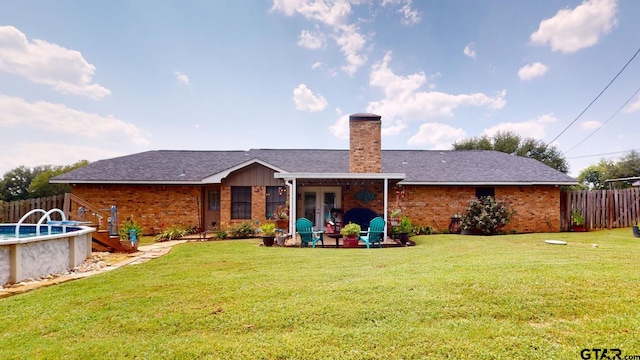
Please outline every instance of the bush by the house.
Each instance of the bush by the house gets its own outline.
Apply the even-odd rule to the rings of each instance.
[[[487,235],[499,234],[504,226],[508,224],[514,212],[507,203],[501,202],[497,202],[492,196],[486,196],[470,202],[462,218],[461,229],[469,231],[473,233],[479,233]]]
[[[156,241],[166,241],[170,240],[179,239],[194,232],[194,228],[188,228],[181,225],[173,225],[156,236]]]
[[[249,238],[254,236],[255,230],[253,225],[250,221],[246,221],[239,224],[235,225],[230,228],[228,232],[232,238]]]
[[[133,217],[130,217],[129,219],[122,224],[119,230],[119,235],[121,239],[125,240],[129,239],[130,232],[131,230],[135,230],[138,237],[143,235],[143,228],[139,225],[133,220]]]

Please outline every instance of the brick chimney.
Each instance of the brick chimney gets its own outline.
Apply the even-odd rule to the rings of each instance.
[[[382,169],[381,162],[381,116],[367,113],[351,114],[349,119],[350,139],[350,173],[381,173]]]

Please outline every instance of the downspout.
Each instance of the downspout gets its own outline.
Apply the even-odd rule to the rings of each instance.
[[[294,210],[296,207],[295,201],[296,201],[295,191],[296,187],[296,180],[295,178],[292,180],[286,180],[285,183],[288,188],[289,200],[289,224],[290,234],[292,238],[292,243],[295,247],[296,243],[296,240],[294,228],[295,225],[294,220],[294,214],[295,214]]]

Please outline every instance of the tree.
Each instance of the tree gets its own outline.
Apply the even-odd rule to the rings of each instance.
[[[29,186],[28,190],[31,198],[48,197],[46,196],[62,195],[71,191],[70,185],[66,184],[52,184],[48,181],[53,177],[87,165],[90,163],[86,160],[81,160],[71,165],[63,166],[53,166],[49,165],[32,180]]]
[[[8,171],[0,181],[0,200],[7,201],[13,201],[63,194],[70,191],[68,185],[62,184],[49,184],[49,179],[54,176],[88,165],[89,161],[83,160],[72,165],[55,167],[51,165],[43,165],[32,168],[21,166]]]
[[[531,138],[523,138],[511,131],[501,131],[496,133],[492,138],[485,135],[475,138],[464,139],[453,144],[454,150],[492,150],[535,159],[557,170],[566,174],[569,170],[568,162],[556,147],[548,145],[542,141]]]
[[[610,182],[606,180],[615,179],[640,177],[640,153],[632,150],[630,153],[624,156],[617,161],[614,161],[602,159],[598,164],[592,165],[582,170],[578,177],[578,181],[586,187],[593,190],[615,188],[627,188],[631,186],[632,181]]]
[[[29,185],[35,176],[42,170],[38,167],[31,169],[24,166],[20,166],[15,168],[4,174],[4,176],[0,184],[0,195],[2,200],[7,201],[23,200],[29,198],[29,194],[28,189]]]

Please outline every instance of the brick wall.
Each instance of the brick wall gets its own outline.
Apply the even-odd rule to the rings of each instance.
[[[395,192],[389,195],[389,212],[396,208],[401,208],[404,214],[410,217],[415,225],[429,226],[440,231],[447,229],[452,216],[457,213],[463,213],[469,201],[475,199],[475,187],[421,186],[404,186],[404,197],[395,202],[396,196]],[[498,201],[508,202],[516,213],[505,230],[514,230],[521,233],[534,232],[555,232],[560,231],[560,191],[558,187],[550,186],[504,186],[495,188],[495,196]]]
[[[350,133],[350,173],[381,173],[381,120],[380,116],[369,114],[357,114],[351,116],[349,121]]]
[[[106,185],[90,185],[80,184],[73,187],[73,193],[101,209],[108,209],[113,205],[118,206],[120,225],[130,216],[145,229],[145,234],[156,234],[173,225],[196,226],[199,220],[198,199],[201,195],[201,186]],[[410,217],[415,225],[430,226],[439,231],[447,230],[452,214],[464,212],[469,201],[475,198],[475,187],[421,186],[404,186],[404,197],[399,197],[394,189],[390,189],[389,200],[389,212],[400,207],[406,215]],[[504,186],[495,188],[496,200],[509,202],[516,213],[506,230],[514,230],[518,232],[553,232],[560,231],[560,189],[553,186]],[[352,185],[347,189],[343,189],[342,198],[344,212],[354,207],[365,207],[383,213],[383,185]],[[252,187],[252,219],[230,220],[231,196],[230,186],[223,186],[221,188],[221,202],[220,219],[222,224],[231,225],[247,220],[264,220],[265,212],[265,187],[257,186]],[[358,200],[356,194],[365,189],[375,193],[376,197],[367,203]]]
[[[104,185],[78,184],[72,187],[72,193],[82,198],[98,208],[103,209],[108,213],[110,207],[115,204],[118,208],[119,225],[125,222],[127,218],[132,216],[135,222],[142,226],[145,234],[158,234],[164,229],[174,225],[180,225],[189,227],[198,226],[200,208],[202,210],[201,191],[201,186],[121,185]]]

